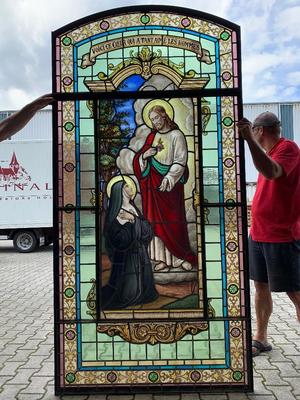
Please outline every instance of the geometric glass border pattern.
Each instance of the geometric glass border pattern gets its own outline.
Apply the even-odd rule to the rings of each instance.
[[[179,392],[217,390],[253,391],[251,349],[251,335],[247,254],[247,218],[243,143],[239,140],[236,124],[242,115],[240,36],[239,27],[225,20],[193,10],[176,7],[142,6],[111,10],[81,19],[53,32],[53,90],[57,99],[53,120],[54,132],[54,220],[56,239],[54,244],[55,318],[55,394]],[[160,180],[157,187],[154,182],[158,175]]]

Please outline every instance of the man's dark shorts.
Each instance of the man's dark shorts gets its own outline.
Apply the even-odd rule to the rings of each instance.
[[[285,292],[300,291],[300,240],[288,243],[269,243],[253,241],[250,235],[249,241],[250,279],[260,282],[269,283],[270,290],[274,292]]]

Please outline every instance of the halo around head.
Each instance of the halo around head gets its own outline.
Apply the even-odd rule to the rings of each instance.
[[[133,194],[132,198],[134,198],[136,195],[137,190],[136,185],[133,179],[127,175],[120,175],[113,177],[108,183],[106,189],[107,194],[108,198],[110,198],[112,187],[114,184],[120,181],[125,181],[133,190]]]
[[[152,123],[150,119],[149,114],[150,109],[157,105],[162,106],[165,110],[171,121],[174,117],[174,110],[171,104],[165,100],[161,99],[155,99],[150,101],[144,106],[142,113],[142,116],[145,123],[148,127],[152,129],[153,128]]]

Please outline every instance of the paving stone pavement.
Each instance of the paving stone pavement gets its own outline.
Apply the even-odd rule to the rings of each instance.
[[[250,394],[240,393],[200,394],[195,393],[171,395],[133,395],[121,396],[87,395],[54,397],[53,358],[53,300],[52,251],[51,247],[41,249],[37,252],[29,254],[22,254],[14,252],[11,241],[0,241],[0,271],[1,275],[0,286],[1,299],[0,320],[0,400],[55,400],[59,399],[64,400],[221,400],[225,399],[232,400],[254,399],[259,400],[281,400],[300,399],[300,325],[296,319],[294,309],[292,305],[285,294],[274,294],[274,312],[270,324],[270,341],[274,348],[273,352],[254,358],[254,378],[255,392]]]

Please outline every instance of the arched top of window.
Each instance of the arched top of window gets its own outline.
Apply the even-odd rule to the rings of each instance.
[[[53,32],[54,62],[54,72],[56,79],[54,91],[60,93],[128,91],[136,91],[136,87],[128,85],[128,80],[139,79],[146,80],[156,75],[162,75],[168,78],[176,89],[210,89],[239,88],[239,75],[240,66],[238,60],[240,52],[239,43],[239,27],[226,20],[207,14],[193,10],[178,7],[152,6],[138,6],[115,9],[92,15],[74,22]]]

